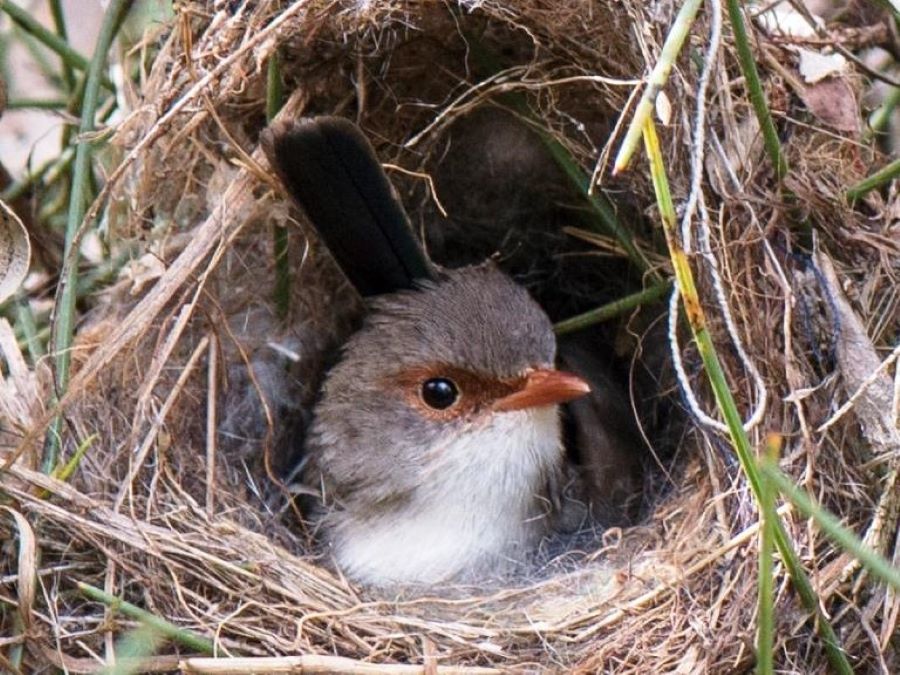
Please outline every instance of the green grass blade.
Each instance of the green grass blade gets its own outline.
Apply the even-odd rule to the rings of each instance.
[[[16,328],[21,329],[32,364],[36,364],[45,352],[38,334],[37,324],[30,304],[27,297],[24,292],[20,291],[16,299]]]
[[[852,186],[847,190],[846,195],[848,201],[852,203],[856,201],[867,193],[889,182],[900,175],[900,159],[897,159],[870,176]]]
[[[596,324],[622,314],[641,305],[655,301],[665,296],[671,288],[670,282],[663,282],[643,290],[615,300],[600,307],[583,313],[556,323],[554,328],[557,335],[561,335],[579,330],[588,326]]]
[[[65,40],[46,28],[31,16],[31,13],[21,8],[10,0],[0,0],[0,11],[4,11],[14,22],[61,58],[65,64],[76,70],[83,71],[88,71],[90,66],[88,59],[71,47]],[[115,89],[109,77],[101,75],[101,84],[111,90]]]
[[[6,107],[8,110],[25,109],[59,110],[66,108],[68,102],[64,99],[51,98],[47,99],[31,98],[19,98],[9,100]]]
[[[762,481],[751,446],[713,344],[687,257],[676,237],[677,220],[655,127],[651,118],[647,118],[644,135],[645,145],[650,161],[651,173],[664,232],[689,325],[714,394],[717,405],[726,423],[738,460],[757,503],[761,503]],[[849,674],[853,671],[832,627],[820,608],[819,601],[780,520],[774,521],[774,541],[803,604],[815,619],[816,628],[823,641],[831,666],[836,673]]]
[[[780,470],[775,462],[767,459],[760,467],[767,478],[772,481],[781,493],[805,516],[813,519],[826,535],[854,558],[871,573],[896,590],[900,592],[900,570],[883,557],[868,547],[850,530],[841,524],[838,518],[816,503],[802,490],[795,485],[788,476]]]
[[[68,34],[63,11],[61,0],[49,0],[50,8],[55,30],[60,39],[68,44]],[[72,67],[70,63],[62,58],[62,69],[63,81],[68,92],[72,92],[75,87],[75,79]]]
[[[688,35],[701,4],[701,0],[686,0],[675,19],[663,45],[659,59],[651,72],[646,86],[639,101],[614,162],[613,174],[620,173],[626,169],[640,141],[645,123],[652,113],[655,101],[659,93],[665,85],[675,61]]]
[[[92,59],[87,72],[79,133],[80,137],[76,150],[66,227],[65,248],[66,263],[60,278],[55,307],[56,316],[51,335],[51,350],[55,358],[55,382],[58,396],[62,395],[68,384],[71,357],[70,350],[74,332],[78,251],[73,249],[76,233],[86,212],[91,176],[91,143],[87,135],[94,130],[94,119],[99,98],[99,92],[108,53],[116,32],[131,5],[133,0],[111,0],[103,19]],[[47,474],[56,467],[62,424],[58,417],[49,430],[41,469]]]
[[[869,118],[869,125],[863,136],[864,141],[869,141],[875,136],[884,132],[887,128],[890,120],[898,104],[900,104],[900,87],[891,87],[885,98],[884,102],[873,112]]]
[[[781,150],[780,143],[768,105],[764,94],[756,65],[754,59],[742,13],[741,4],[738,0],[726,0],[727,7],[734,37],[738,60],[747,85],[748,93],[763,135],[764,146],[779,179],[783,178],[788,170],[787,162]]]
[[[756,648],[757,659],[756,672],[760,675],[774,675],[774,634],[775,622],[774,613],[775,597],[774,592],[773,557],[775,526],[778,517],[775,506],[775,491],[770,481],[764,478],[761,484],[760,506],[761,524],[759,532],[757,643]],[[773,435],[768,439],[766,448],[767,457],[777,461],[780,445],[780,438]]]
[[[545,131],[539,130],[540,135],[545,145],[557,164],[563,170],[582,196],[587,202],[593,217],[590,221],[599,223],[599,231],[612,234],[626,252],[630,261],[643,273],[651,268],[645,257],[635,245],[630,232],[621,226],[613,209],[604,196],[590,190],[591,185],[590,178],[561,143]],[[653,271],[654,280],[661,280],[660,272]]]
[[[77,582],[77,587],[86,597],[109,606],[113,611],[118,612],[151,628],[162,636],[199,653],[214,654],[215,648],[213,641],[198,635],[192,631],[178,627],[166,620],[100,589],[82,582]]]

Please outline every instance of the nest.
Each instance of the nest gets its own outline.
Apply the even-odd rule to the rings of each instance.
[[[266,123],[267,64],[276,57],[288,97],[280,115],[339,114],[357,119],[385,159],[416,224],[425,228],[438,208],[426,176],[456,120],[513,93],[588,172],[598,165],[602,188],[618,200],[648,258],[665,271],[651,188],[639,167],[624,179],[609,177],[606,163],[636,79],[656,60],[672,19],[670,3],[498,2],[423,3],[406,1],[285,3],[263,1],[184,3],[158,41],[158,53],[114,139],[122,157],[103,190],[110,238],[137,251],[126,277],[98,298],[77,334],[74,379],[63,397],[65,457],[88,445],[76,475],[64,483],[37,472],[39,448],[53,411],[46,363],[29,370],[6,339],[2,344],[9,367],[0,419],[16,458],[0,476],[5,497],[4,539],[17,533],[20,547],[4,549],[3,601],[24,616],[28,664],[91,673],[129,620],[79,593],[76,581],[96,586],[214,641],[219,656],[298,657],[280,665],[352,670],[361,662],[443,668],[614,670],[618,672],[733,672],[752,668],[756,599],[757,512],[726,438],[698,415],[715,409],[691,345],[683,345],[684,380],[692,386],[690,424],[657,480],[653,501],[638,526],[609,531],[580,561],[502,589],[464,589],[450,596],[384,597],[356,587],[308,552],[310,544],[276,507],[265,452],[291,434],[276,422],[302,413],[316,391],[303,372],[280,390],[278,355],[312,365],[351,329],[358,303],[268,170],[257,140]],[[891,202],[873,198],[852,210],[841,197],[842,187],[863,177],[879,158],[854,139],[810,120],[779,73],[766,78],[790,164],[789,195],[780,192],[757,139],[754,118],[727,33],[712,71],[705,119],[708,141],[700,194],[711,243],[709,255],[694,258],[709,316],[721,317],[716,288],[723,288],[735,327],[716,319],[711,326],[733,390],[750,424],[751,439],[760,447],[772,431],[786,439],[781,466],[881,552],[896,556],[898,447],[888,374],[876,368],[897,336],[900,260]],[[897,599],[875,584],[864,584],[855,565],[800,516],[785,509],[785,521],[848,653],[860,670],[897,668]],[[663,147],[677,204],[692,194],[692,125],[701,70],[687,55],[664,91],[673,108]],[[787,582],[778,585],[777,657],[783,670],[825,672],[825,650]],[[273,248],[278,228],[287,235],[291,280],[288,316],[280,315],[270,292],[278,280]],[[182,646],[166,643],[140,670],[211,669]],[[779,61],[778,45],[762,42],[761,63]],[[707,44],[707,17],[693,28],[697,45]],[[33,536],[41,563],[19,556]],[[607,240],[606,255],[621,260],[621,251]],[[222,428],[240,443],[223,442]],[[859,391],[848,410],[839,405]]]

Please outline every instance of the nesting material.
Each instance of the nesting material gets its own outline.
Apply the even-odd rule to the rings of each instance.
[[[460,588],[441,596],[381,597],[351,585],[311,551],[307,533],[293,524],[275,475],[294,431],[283,420],[304,421],[326,353],[352,330],[361,308],[328,256],[277,186],[258,145],[265,118],[266,65],[277,53],[288,98],[281,115],[339,114],[358,121],[375,145],[417,226],[427,231],[468,158],[454,157],[439,189],[425,177],[454,148],[448,140],[466,114],[516,94],[589,175],[595,166],[649,261],[666,274],[651,189],[639,162],[624,179],[607,175],[608,139],[638,80],[656,59],[672,18],[670,2],[619,2],[296,2],[183,2],[116,141],[124,157],[106,186],[115,244],[138,241],[162,266],[140,258],[85,318],[76,342],[74,376],[64,399],[67,458],[81,441],[90,445],[68,484],[37,473],[40,445],[53,411],[45,365],[6,374],[0,384],[0,451],[17,457],[0,475],[4,501],[1,594],[6,607],[3,635],[17,610],[28,616],[25,663],[91,673],[132,621],[79,594],[76,581],[94,585],[213,640],[220,656],[304,656],[312,666],[349,670],[357,662],[449,667],[607,669],[619,672],[732,672],[753,667],[758,514],[725,436],[701,424],[676,439],[651,439],[677,446],[654,480],[654,501],[637,527],[609,530],[585,552],[502,588]],[[855,138],[824,128],[789,96],[785,79],[765,77],[780,48],[761,38],[762,67],[791,168],[784,198],[758,145],[755,122],[727,30],[709,79],[703,158],[693,161],[692,128],[700,70],[685,54],[665,91],[673,109],[663,145],[676,203],[686,203],[699,169],[701,198],[693,220],[694,267],[731,387],[746,418],[765,405],[749,434],[758,446],[771,431],[785,437],[783,467],[886,556],[897,554],[897,416],[877,418],[877,442],[861,431],[855,407],[829,419],[853,393],[872,430],[868,390],[883,398],[897,380],[844,375],[849,334],[876,365],[898,338],[900,254],[893,204],[873,199],[851,210],[841,192],[881,161]],[[875,584],[861,584],[845,558],[815,529],[785,507],[786,525],[856,667],[897,669],[897,599]],[[825,653],[788,583],[779,583],[775,649],[780,669],[825,672]],[[273,296],[277,274],[272,244],[277,227],[288,232],[291,312],[281,318]],[[716,415],[692,345],[682,344],[682,358],[697,410]],[[37,563],[16,555],[29,522],[41,554],[36,594],[15,584]],[[145,668],[173,669],[191,650],[164,642]],[[623,254],[613,239],[600,238],[595,265],[623,269]],[[522,174],[521,210],[545,208],[539,185]],[[620,331],[624,352],[639,353],[633,335],[648,329],[637,319]],[[566,311],[608,298],[579,289]],[[717,282],[734,318],[733,337],[717,306]],[[13,340],[0,339],[6,362],[20,364]],[[697,45],[708,42],[708,15],[692,31]],[[850,311],[856,319],[851,333],[837,327]],[[468,226],[465,201],[452,226]],[[799,232],[802,222],[818,234],[813,242]],[[557,186],[555,168],[538,180]],[[189,672],[213,672],[197,660]],[[834,267],[823,277],[822,255]]]

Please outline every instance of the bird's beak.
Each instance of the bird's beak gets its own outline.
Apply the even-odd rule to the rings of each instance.
[[[534,370],[526,375],[522,387],[513,393],[495,401],[492,408],[496,411],[503,412],[521,410],[536,407],[548,406],[567,402],[588,394],[591,390],[589,384],[582,378],[574,374],[547,368]]]

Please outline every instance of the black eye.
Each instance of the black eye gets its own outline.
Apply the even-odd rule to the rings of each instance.
[[[434,409],[441,410],[448,408],[455,403],[459,395],[458,389],[454,382],[446,378],[432,378],[423,383],[421,392],[422,400],[430,407]]]

